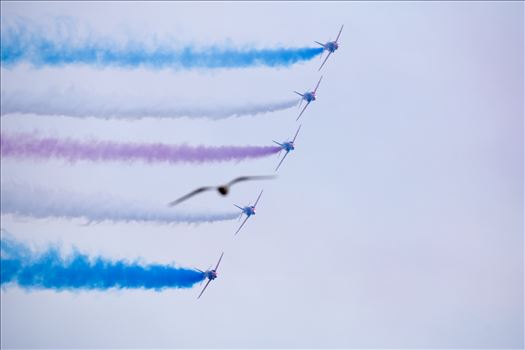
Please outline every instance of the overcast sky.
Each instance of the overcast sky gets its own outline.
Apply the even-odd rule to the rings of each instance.
[[[151,43],[155,37],[183,44],[272,47],[279,46],[301,47],[335,38],[341,24],[345,24],[340,48],[325,65],[317,100],[305,112],[295,151],[287,157],[276,181],[239,185],[228,199],[209,193],[186,205],[186,209],[221,211],[249,203],[265,188],[256,214],[235,238],[236,221],[197,225],[115,224],[106,223],[83,226],[80,220],[38,220],[2,215],[2,226],[20,240],[42,250],[50,243],[61,243],[65,253],[73,248],[95,255],[208,268],[225,251],[218,279],[211,284],[203,298],[196,300],[200,287],[188,290],[75,292],[27,291],[12,287],[1,290],[1,347],[6,348],[63,347],[190,348],[350,348],[354,347],[481,348],[523,348],[523,2],[427,2],[317,3],[313,2],[203,3],[1,2],[2,30],[15,18],[51,29],[59,19],[68,18],[90,35],[120,41],[135,39]],[[154,101],[160,96],[208,107],[223,103],[282,101],[316,85],[320,59],[286,68],[264,68],[201,70],[99,68],[90,66],[34,67],[25,64],[1,68],[1,91],[43,92],[72,88],[102,96],[118,95]],[[216,165],[157,165],[110,163],[68,163],[2,159],[1,179],[87,194],[108,193],[120,197],[166,203],[197,186],[224,182],[238,175],[272,173],[279,159],[274,158]],[[2,132],[39,131],[46,135],[116,140],[217,145],[264,145],[291,137],[297,128],[298,109],[220,121],[189,119],[123,121],[9,114],[1,118]]]

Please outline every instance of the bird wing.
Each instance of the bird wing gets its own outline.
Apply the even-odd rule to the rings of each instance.
[[[181,197],[180,198],[169,203],[168,206],[174,206],[182,202],[195,195],[208,190],[213,189],[213,187],[201,187]]]
[[[235,179],[231,181],[226,185],[229,186],[230,186],[236,183],[245,181],[260,180],[264,180],[271,179],[275,178],[275,176],[269,175],[267,176],[242,176]],[[282,144],[277,143],[280,145]]]

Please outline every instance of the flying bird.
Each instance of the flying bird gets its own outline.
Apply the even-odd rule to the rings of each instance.
[[[197,189],[185,195],[178,199],[173,201],[168,204],[170,206],[174,206],[200,193],[211,190],[217,190],[222,196],[226,196],[229,192],[231,186],[237,183],[246,181],[261,180],[266,180],[275,178],[276,176],[271,175],[269,176],[242,176],[234,179],[226,184],[218,186],[205,186]]]
[[[296,121],[300,118],[308,106],[311,102],[316,100],[317,94],[316,96],[316,92],[322,79],[322,75],[313,91],[307,91],[302,94],[296,91],[293,92],[297,94],[302,97],[301,98],[299,106],[299,109],[301,105],[303,100],[307,102],[305,106],[300,113]]]
[[[253,205],[248,204],[250,205],[243,207],[239,206],[235,204],[234,205],[242,211],[239,218],[240,219],[244,213],[247,216],[238,229],[235,233],[235,235],[239,232],[246,222],[251,216],[256,214],[256,207],[259,200],[263,192],[263,190],[262,189],[258,197]]]
[[[295,141],[298,134],[301,128],[302,124],[301,124],[295,134],[292,140],[290,141],[286,141],[282,143],[276,142],[278,141],[272,141],[277,144],[286,152],[276,168],[275,171],[277,171],[281,165],[288,154],[290,152],[294,150],[295,150]]]
[[[343,29],[343,24],[337,36],[335,41],[329,41],[325,44],[315,41],[315,42],[323,47],[323,51],[328,51],[328,54],[319,69],[319,72],[333,52],[334,53],[339,47],[339,45],[338,40]]]
[[[217,278],[217,270],[224,254],[225,253],[222,253],[217,263],[215,268],[210,270],[210,269],[203,271],[199,269],[195,269],[198,271],[204,274],[205,276],[208,280],[205,285],[203,289],[197,298],[198,299],[201,297],[204,292],[211,281]]]

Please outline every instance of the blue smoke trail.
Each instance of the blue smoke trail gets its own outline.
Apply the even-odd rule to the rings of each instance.
[[[23,25],[2,29],[1,40],[1,61],[3,65],[12,65],[23,62],[29,62],[36,66],[59,66],[69,64],[84,64],[100,66],[138,67],[161,68],[183,68],[187,69],[196,68],[242,68],[254,66],[285,67],[298,62],[310,60],[322,53],[323,48],[304,47],[300,48],[277,48],[265,49],[251,48],[245,49],[218,47],[197,48],[192,46],[178,48],[168,45],[159,44],[152,48],[148,47],[145,43],[129,42],[124,45],[119,45],[104,39],[96,40],[84,40],[80,44],[74,43],[70,40],[58,40],[45,35],[46,31],[38,28],[33,28]]]
[[[34,253],[26,246],[10,238],[1,238],[1,245],[0,283],[2,287],[10,285],[17,285],[25,289],[82,290],[106,290],[112,288],[123,289],[136,288],[160,291],[167,288],[189,288],[204,279],[204,274],[198,271],[169,265],[149,264],[119,260],[112,261],[101,257],[92,258],[77,251],[67,257],[62,257],[58,249],[52,247],[41,253]]]

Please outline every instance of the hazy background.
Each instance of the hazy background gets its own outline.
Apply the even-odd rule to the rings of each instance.
[[[197,302],[199,288],[159,292],[135,290],[80,292],[27,291],[11,288],[1,290],[1,347],[252,348],[414,347],[421,348],[523,348],[523,2],[337,3],[294,2],[234,3],[65,3],[1,3],[2,22],[19,16],[50,25],[59,17],[68,16],[98,35],[118,39],[164,37],[183,43],[272,46],[302,46],[335,38],[341,24],[345,24],[340,47],[323,68],[324,79],[318,91],[318,100],[305,111],[296,151],[288,156],[276,181],[238,185],[226,200],[211,192],[187,204],[185,208],[221,210],[253,201],[262,187],[265,191],[256,214],[235,238],[236,222],[197,225],[101,224],[81,227],[82,221],[20,219],[2,215],[2,226],[17,238],[39,249],[53,242],[63,244],[65,253],[73,246],[92,254],[206,268],[225,252],[218,278]],[[1,69],[1,90],[45,91],[73,86],[102,94],[118,93],[152,99],[160,95],[212,105],[216,101],[229,102],[282,100],[291,96],[291,91],[311,89],[319,78],[319,59],[289,68],[185,71],[80,67],[36,68],[26,65]],[[19,161],[2,158],[1,179],[87,193],[107,192],[117,196],[166,203],[199,185],[221,183],[237,175],[272,173],[279,159],[272,157],[264,160],[204,166],[179,166],[109,163],[105,164]],[[16,115],[1,117],[2,131],[41,131],[45,135],[93,137],[115,140],[222,145],[263,145],[292,136],[296,129],[297,108],[276,113],[222,121],[145,119],[133,122]]]

